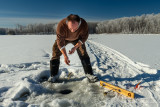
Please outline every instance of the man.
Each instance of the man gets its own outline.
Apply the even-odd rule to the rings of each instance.
[[[90,82],[94,82],[98,81],[98,79],[97,77],[93,75],[92,67],[91,66],[90,59],[88,55],[86,50],[85,43],[87,39],[89,34],[88,33],[88,26],[85,20],[84,19],[79,17],[78,15],[71,14],[66,18],[65,18],[58,23],[57,30],[56,29],[57,38],[53,46],[53,50],[52,57],[50,61],[50,75],[51,75],[48,81],[53,82],[55,82],[58,77],[58,73],[60,61],[60,57],[63,53],[64,58],[64,62],[68,65],[69,65],[70,61],[67,55],[65,47],[68,43],[72,43],[74,46],[69,52],[69,54],[73,54],[77,49],[77,52],[83,66],[84,70],[85,73],[87,78],[88,78]]]

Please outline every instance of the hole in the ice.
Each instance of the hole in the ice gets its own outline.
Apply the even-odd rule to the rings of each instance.
[[[24,101],[28,99],[26,98],[31,94],[29,92],[25,92],[21,94],[19,98],[20,101]],[[18,100],[17,98],[16,100]]]
[[[65,94],[70,94],[72,91],[73,93],[73,91],[69,89],[64,89],[66,90],[62,90],[58,93]]]
[[[48,80],[48,76],[42,76],[39,81],[39,82],[43,82]]]

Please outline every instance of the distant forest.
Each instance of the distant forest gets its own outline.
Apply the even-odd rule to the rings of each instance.
[[[97,22],[88,22],[89,29],[89,33],[92,34],[110,33],[115,33],[132,34],[160,34],[160,14],[144,14],[144,15],[132,17],[126,17],[115,19],[103,21]],[[57,23],[43,24],[39,23],[41,24],[29,24],[25,26],[18,24],[17,23],[16,28],[12,29],[6,28],[0,28],[0,35],[13,35],[38,34],[38,35],[43,34],[55,34],[56,32]]]

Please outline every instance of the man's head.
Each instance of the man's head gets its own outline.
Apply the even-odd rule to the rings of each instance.
[[[74,32],[78,29],[80,21],[80,17],[78,15],[70,14],[67,18],[68,23],[68,27],[71,32]]]

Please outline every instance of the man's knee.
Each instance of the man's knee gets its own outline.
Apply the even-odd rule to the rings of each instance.
[[[58,47],[56,40],[55,42],[52,49],[52,56],[51,60],[56,59],[60,59],[60,57],[62,54]]]
[[[88,54],[86,52],[84,55],[80,55],[79,57],[81,60],[88,59],[90,60],[90,58]]]
[[[86,49],[85,44],[81,45],[77,50],[78,54],[80,58],[89,57],[87,52]]]

